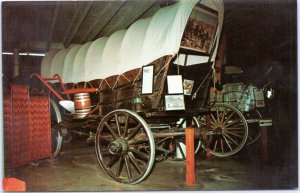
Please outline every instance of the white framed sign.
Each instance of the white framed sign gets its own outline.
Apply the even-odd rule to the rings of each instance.
[[[142,69],[142,94],[152,94],[153,92],[153,87],[154,71],[154,66],[152,65],[148,65],[150,66],[144,66]]]
[[[168,93],[169,94],[182,94],[183,92],[182,80],[182,76],[180,75],[168,75],[167,77]]]
[[[166,111],[175,110],[185,110],[184,95],[165,95],[165,105]]]

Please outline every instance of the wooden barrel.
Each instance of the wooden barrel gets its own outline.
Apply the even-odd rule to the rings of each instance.
[[[75,112],[75,116],[78,118],[83,118],[88,114],[90,113],[91,109],[91,101],[89,93],[76,93],[78,94],[74,94]]]

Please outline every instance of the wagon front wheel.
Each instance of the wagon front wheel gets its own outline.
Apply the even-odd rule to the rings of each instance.
[[[103,118],[98,127],[96,135],[96,147],[97,159],[103,171],[108,177],[121,183],[132,184],[138,183],[145,179],[150,173],[154,163],[155,157],[155,145],[153,136],[151,131],[144,119],[134,112],[124,109],[119,109],[109,113]]]
[[[63,139],[61,129],[59,125],[59,124],[62,120],[60,111],[55,101],[51,99],[50,101],[50,105],[51,123],[51,138],[52,158],[56,158],[59,154],[62,148]]]
[[[243,115],[238,109],[231,105],[223,103],[219,103],[210,107],[210,112],[205,115],[199,116],[198,120],[199,120],[201,127],[205,127],[207,131],[207,135],[203,137],[203,148],[208,151],[213,155],[221,157],[230,156],[240,151],[245,144],[247,140],[248,134],[248,127],[246,119]]]

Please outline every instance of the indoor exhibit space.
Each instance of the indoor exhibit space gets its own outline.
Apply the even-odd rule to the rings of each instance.
[[[1,14],[2,20],[2,75],[3,153],[3,170],[2,183],[4,191],[60,192],[67,191],[199,191],[263,190],[298,190],[298,171],[297,28],[297,2],[293,0],[251,0],[247,1],[229,0],[126,0],[122,1],[3,1]]]

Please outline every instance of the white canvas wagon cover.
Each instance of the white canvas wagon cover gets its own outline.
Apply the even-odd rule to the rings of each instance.
[[[95,79],[103,79],[114,75],[118,75],[132,69],[139,68],[152,62],[157,59],[167,55],[174,55],[178,54],[182,37],[189,18],[192,11],[198,0],[182,0],[172,5],[160,9],[151,17],[139,20],[134,23],[126,30],[120,30],[114,33],[109,37],[103,37],[91,42],[87,43],[79,48],[78,47],[68,48],[63,66],[57,64],[50,67],[60,69],[51,69],[50,72],[56,72],[61,75],[64,82],[74,82],[89,81]],[[218,27],[216,31],[216,35],[213,41],[218,45],[220,35],[222,27],[224,9],[222,0],[204,0],[200,3],[218,12]],[[191,56],[191,62],[188,58],[188,64],[204,62],[209,57],[201,56]],[[212,61],[215,60],[217,47],[213,50],[212,57]],[[52,57],[46,55],[45,58],[52,58],[53,52],[49,52]],[[182,59],[176,62],[181,64]],[[45,72],[44,68],[41,72]],[[61,52],[57,54],[63,54]]]

